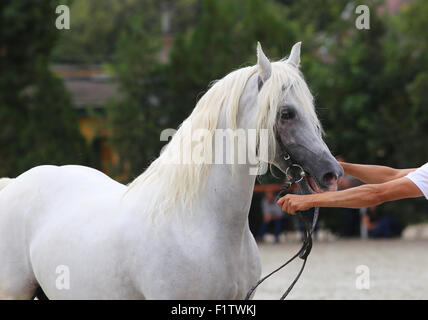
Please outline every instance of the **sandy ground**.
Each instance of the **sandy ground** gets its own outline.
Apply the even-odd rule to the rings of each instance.
[[[428,240],[356,240],[319,241],[315,243],[302,276],[289,295],[287,299],[428,299]],[[256,292],[254,299],[278,299],[288,287],[296,275],[301,265],[302,260],[297,259],[263,283]],[[273,270],[294,255],[300,247],[300,242],[293,240],[286,243],[277,244],[265,243],[259,244],[262,261],[262,275],[266,274]],[[357,289],[356,282],[361,283],[361,271],[357,274],[357,267],[362,265],[368,267],[369,273],[369,289]]]

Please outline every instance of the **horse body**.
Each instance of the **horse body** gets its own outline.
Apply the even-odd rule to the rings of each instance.
[[[116,214],[119,206],[120,195],[127,188],[112,180],[103,174],[93,169],[77,166],[56,167],[52,166],[41,166],[30,170],[20,176],[0,193],[0,232],[2,236],[0,256],[0,295],[4,298],[12,297],[27,298],[33,294],[33,288],[41,282],[48,297],[61,297],[73,292],[72,288],[90,284],[100,278],[96,276],[97,271],[107,276],[113,274],[112,262],[102,258],[103,253],[107,251],[113,255],[119,253],[115,246],[120,240],[120,233],[110,230],[119,227],[121,216]],[[56,289],[57,270],[58,266],[67,266],[70,271],[71,288],[60,290]],[[92,276],[93,280],[85,284],[86,278]],[[108,277],[114,281],[115,277]],[[51,294],[54,290],[58,294]],[[21,272],[16,272],[17,267]]]
[[[1,298],[30,298],[38,284],[42,284],[44,291],[49,298],[64,299],[70,298],[79,299],[103,298],[107,299],[166,298],[243,298],[249,285],[248,273],[253,273],[250,281],[255,281],[259,275],[260,266],[252,260],[258,256],[257,248],[248,228],[248,223],[238,224],[242,232],[231,235],[227,225],[229,221],[215,221],[220,207],[214,203],[200,204],[211,208],[206,210],[202,207],[196,209],[202,213],[197,215],[191,224],[177,218],[167,223],[151,223],[144,213],[144,195],[140,207],[126,206],[121,202],[127,186],[119,184],[96,170],[79,166],[40,166],[32,169],[20,176],[0,194],[0,234],[10,236],[1,238],[0,288]],[[69,270],[70,287],[59,289],[56,284],[61,275],[58,271],[58,266],[66,266]],[[243,217],[234,219],[244,221],[246,207],[231,214]],[[242,266],[248,266],[248,272],[243,272]]]

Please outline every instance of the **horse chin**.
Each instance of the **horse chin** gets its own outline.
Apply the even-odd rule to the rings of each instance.
[[[298,183],[300,190],[302,194],[307,194],[322,193],[328,191],[336,191],[337,189],[337,181],[336,181],[326,188],[320,187],[316,180],[312,175],[305,171],[305,175],[304,179],[300,182]],[[271,163],[281,171],[285,174],[287,169],[287,164],[284,162],[280,162],[276,163]]]
[[[303,186],[301,184],[300,187],[302,193],[307,194],[322,193],[328,191],[337,191],[337,180],[326,188],[322,188],[310,174],[306,172],[305,178],[302,180]]]
[[[299,185],[300,189],[303,194],[308,194],[321,193],[325,191],[320,187],[319,186],[316,181],[307,171],[305,177]]]

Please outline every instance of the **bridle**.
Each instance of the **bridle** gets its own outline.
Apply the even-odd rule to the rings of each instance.
[[[304,229],[303,241],[302,246],[298,252],[282,265],[258,281],[248,292],[244,300],[249,300],[256,288],[263,282],[275,273],[283,268],[299,256],[303,261],[302,267],[294,280],[285,292],[281,297],[280,300],[284,300],[292,289],[300,277],[305,267],[307,259],[312,249],[312,234],[316,226],[319,214],[319,207],[314,208],[314,214],[312,223],[306,218],[306,214],[297,211],[297,215]],[[286,163],[287,167],[285,174],[287,179],[281,188],[279,193],[277,199],[287,194],[290,187],[295,184],[299,185],[301,191],[307,193],[311,193],[307,186],[303,181],[306,174],[302,166],[293,162],[290,155],[281,141],[277,132],[276,134],[276,138],[281,148],[282,156]],[[295,172],[296,167],[300,172]]]

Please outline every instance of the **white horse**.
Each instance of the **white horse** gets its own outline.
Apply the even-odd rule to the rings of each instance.
[[[265,128],[268,133],[268,162],[285,171],[285,163],[279,150],[285,146],[294,160],[301,165],[307,173],[307,183],[315,191],[335,187],[337,177],[343,173],[321,138],[321,129],[314,108],[311,94],[298,68],[300,61],[300,42],[293,46],[289,58],[271,64],[258,44],[258,60],[257,65],[236,70],[214,84],[200,100],[191,114],[156,161],[129,186],[122,185],[97,170],[81,166],[41,166],[33,168],[14,179],[3,180],[0,195],[0,299],[32,299],[40,289],[51,299],[242,299],[261,274],[261,265],[257,245],[249,229],[248,214],[256,176],[249,173],[258,163],[198,163],[172,164],[167,161],[174,156],[187,157],[187,152],[179,146],[188,144],[195,129],[203,129],[209,134],[202,139],[201,155],[207,155],[215,129],[254,129],[258,134]]]

